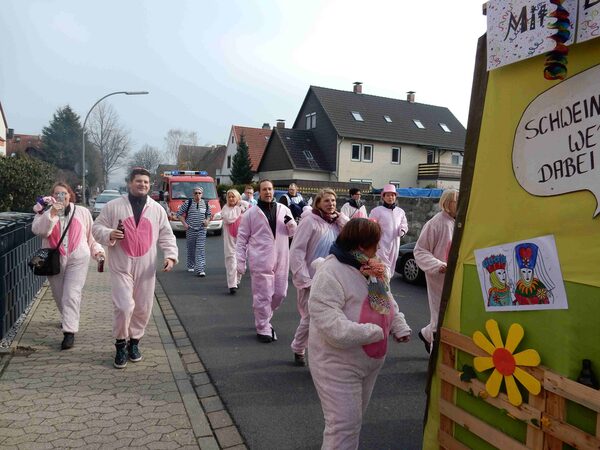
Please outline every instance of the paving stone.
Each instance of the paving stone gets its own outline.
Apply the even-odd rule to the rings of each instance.
[[[108,434],[100,433],[98,434],[93,434],[83,438],[86,442],[87,444],[98,443],[103,444],[107,444],[115,442],[118,440],[116,436],[112,434]]]
[[[81,439],[74,439],[68,438],[70,439],[64,439],[58,440],[53,442],[54,447],[57,448],[82,448],[86,446],[85,440]]]
[[[202,398],[201,401],[202,405],[204,409],[207,413],[221,410],[225,409],[219,397],[217,396],[212,396],[214,397],[210,397]]]
[[[25,434],[25,432],[23,429],[15,428],[2,427],[1,429],[0,427],[0,437],[8,437],[21,436]]]
[[[207,416],[213,429],[221,428],[229,426],[233,424],[230,415],[224,410],[220,410],[222,411],[217,411],[208,413]]]
[[[210,383],[210,380],[207,373],[205,372],[201,372],[203,373],[197,373],[192,376],[192,381],[195,387],[196,386],[205,385]]]
[[[227,448],[227,450],[248,450],[246,446],[242,444]]]
[[[215,430],[215,434],[218,441],[221,447],[225,448],[244,443],[235,425],[229,427],[223,428]]]
[[[220,450],[221,448],[214,437],[202,437],[198,439],[198,443],[200,447],[201,450]]]

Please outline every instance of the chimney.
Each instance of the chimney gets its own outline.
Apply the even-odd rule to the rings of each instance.
[[[277,128],[285,128],[285,119],[277,119]]]
[[[408,91],[407,94],[407,101],[410,103],[414,103],[415,101],[415,91]]]
[[[262,129],[269,130],[271,128],[270,125],[270,124],[265,122],[264,124],[263,122]]]
[[[356,94],[362,94],[362,82],[354,82],[353,92]]]

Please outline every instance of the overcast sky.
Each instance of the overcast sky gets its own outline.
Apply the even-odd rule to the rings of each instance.
[[[69,104],[83,119],[94,102],[109,92],[125,90],[149,90],[146,96],[114,96],[104,100],[112,105],[134,141],[133,151],[145,143],[163,149],[166,132],[173,127],[197,132],[200,144],[225,144],[232,124],[255,127],[284,118],[290,128],[310,85],[351,91],[353,81],[363,81],[363,93],[405,99],[407,90],[416,91],[416,102],[447,106],[466,127],[477,39],[485,32],[486,21],[481,12],[482,0],[449,1],[349,0],[237,0],[195,0],[97,1],[65,0],[2,0],[0,19],[0,99],[9,125],[16,133],[40,134],[58,108]]]

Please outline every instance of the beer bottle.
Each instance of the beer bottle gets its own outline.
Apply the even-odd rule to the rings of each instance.
[[[125,235],[125,229],[124,227],[121,219],[118,220],[117,230],[120,231]]]

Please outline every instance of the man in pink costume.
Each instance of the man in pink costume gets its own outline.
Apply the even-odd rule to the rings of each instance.
[[[453,189],[444,190],[439,202],[440,211],[424,225],[414,249],[414,255],[416,263],[426,274],[428,297],[430,312],[430,323],[419,331],[419,337],[424,343],[426,350],[430,352],[437,326],[441,299],[445,276],[449,251],[451,246],[457,209],[458,191]]]
[[[344,227],[331,249],[331,255],[324,259],[318,259],[313,262],[316,270],[312,285],[309,303],[310,321],[309,339],[310,371],[321,402],[325,420],[322,450],[354,450],[358,448],[362,419],[368,406],[373,388],[386,356],[389,334],[398,342],[407,342],[410,338],[411,331],[390,292],[385,266],[374,258],[380,234],[377,224],[365,219],[352,219]]]
[[[380,260],[385,263],[389,270],[388,275],[390,279],[393,277],[398,256],[401,237],[405,235],[408,230],[408,224],[404,210],[400,208],[396,205],[397,192],[394,184],[386,184],[382,191],[382,205],[375,208],[370,213],[369,218],[374,219],[380,224],[382,231],[382,235],[377,255]]]
[[[314,270],[310,265],[315,259],[327,256],[332,245],[348,219],[344,214],[336,213],[336,195],[333,190],[326,188],[319,192],[315,197],[312,208],[306,208],[303,214],[293,239],[290,251],[290,266],[293,284],[297,289],[297,308],[301,318],[291,345],[294,355],[295,364],[299,366],[306,366],[305,352],[308,342],[309,324],[308,301]]]
[[[350,200],[342,206],[341,211],[346,216],[350,219],[355,218],[368,218],[365,205],[361,201],[361,193],[360,189],[356,188],[349,189]]]
[[[48,277],[53,296],[60,314],[64,338],[60,348],[64,350],[74,347],[74,334],[78,332],[81,306],[82,290],[87,277],[90,254],[96,259],[104,257],[104,251],[101,245],[97,243],[91,233],[92,223],[92,218],[88,208],[74,205],[75,195],[69,185],[59,182],[54,185],[52,192],[53,197],[48,198],[48,204],[33,209],[38,213],[34,218],[32,225],[32,230],[34,234],[42,236],[42,247],[47,248],[56,248],[63,232],[72,218],[70,225],[59,249],[60,257],[60,273]],[[43,209],[51,204],[48,210]],[[56,201],[57,197],[63,201]]]
[[[294,235],[297,226],[289,209],[283,205],[274,201],[272,181],[262,179],[259,183],[259,198],[257,206],[249,209],[243,214],[237,237],[236,248],[237,270],[242,275],[245,271],[247,258],[251,277],[253,300],[253,307],[258,340],[263,343],[270,343],[277,339],[275,332],[270,322],[274,312],[280,305],[287,294],[289,261],[289,237]]]
[[[147,170],[140,168],[132,169],[129,179],[129,194],[108,203],[102,210],[93,227],[93,234],[97,241],[108,246],[108,262],[111,273],[111,283],[114,308],[113,334],[116,339],[116,353],[114,367],[125,368],[128,359],[133,362],[141,361],[142,357],[138,347],[139,341],[142,337],[151,315],[153,302],[156,270],[157,242],[164,254],[163,271],[168,272],[177,263],[178,253],[175,236],[172,231],[164,208],[147,195],[150,188],[150,175]],[[121,222],[124,232],[118,229]]]

